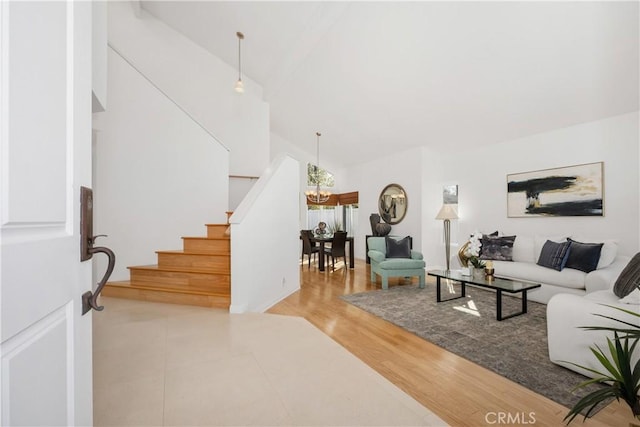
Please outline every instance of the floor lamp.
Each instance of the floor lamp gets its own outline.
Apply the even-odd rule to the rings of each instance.
[[[435,219],[444,220],[444,236],[445,240],[446,260],[446,270],[449,271],[450,269],[450,219],[459,219],[454,205],[450,204],[443,204],[443,205]]]

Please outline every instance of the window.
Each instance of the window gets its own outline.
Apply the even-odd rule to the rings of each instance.
[[[315,186],[319,183],[321,187],[334,187],[334,179],[333,175],[329,172],[322,168],[319,168],[315,165],[308,163],[307,166],[307,186]]]
[[[342,230],[347,231],[349,236],[353,236],[357,230],[358,204],[352,204],[348,205],[329,206],[321,205],[307,205],[307,229],[315,230],[320,222],[325,222],[329,231],[332,232],[336,230],[339,225]]]

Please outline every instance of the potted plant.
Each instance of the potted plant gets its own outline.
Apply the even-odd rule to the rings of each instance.
[[[337,221],[333,221],[329,226],[329,231],[332,235],[333,234],[338,231],[342,231],[342,226],[341,222]]]
[[[573,390],[592,384],[603,384],[607,386],[588,394],[578,401],[565,417],[564,419],[568,424],[586,408],[585,420],[597,405],[611,398],[622,399],[627,403],[631,410],[635,419],[640,420],[640,359],[633,365],[632,358],[640,339],[640,322],[634,324],[605,315],[595,314],[597,316],[616,321],[625,326],[617,327],[589,326],[581,328],[587,330],[599,330],[610,331],[614,333],[614,339],[607,338],[607,349],[602,349],[596,345],[590,349],[604,369],[600,370],[592,369],[570,362],[568,363],[586,370],[596,375],[596,377],[579,384]],[[639,318],[640,314],[635,312],[617,307],[607,306]]]

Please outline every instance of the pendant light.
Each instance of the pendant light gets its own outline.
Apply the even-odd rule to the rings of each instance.
[[[238,40],[238,79],[234,87],[235,91],[239,93],[244,93],[244,87],[241,76],[242,75],[241,68],[241,42],[244,38],[244,36],[242,32],[238,32],[236,33]]]
[[[316,185],[314,189],[311,189],[305,192],[307,198],[309,202],[316,204],[320,204],[324,203],[328,201],[331,195],[330,191],[321,191],[320,184],[320,177],[319,154],[319,139],[321,135],[321,132],[316,132],[317,140],[317,161],[315,167],[315,179]]]

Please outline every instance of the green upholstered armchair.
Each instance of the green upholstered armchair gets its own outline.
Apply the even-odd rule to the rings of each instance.
[[[367,240],[369,249],[368,253],[371,263],[371,281],[376,283],[376,274],[381,277],[382,285],[382,289],[388,289],[388,277],[409,277],[418,276],[419,280],[419,287],[424,289],[425,283],[425,264],[422,253],[414,250],[410,250],[410,257],[407,258],[387,257],[387,249],[385,237],[369,237]]]

